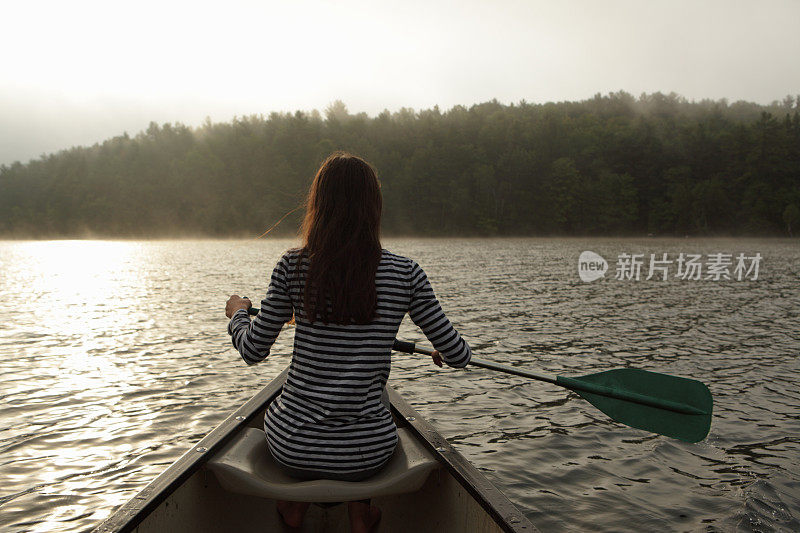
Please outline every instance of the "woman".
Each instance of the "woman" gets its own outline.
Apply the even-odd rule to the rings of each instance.
[[[284,389],[267,410],[264,425],[269,451],[288,474],[301,479],[363,480],[379,471],[391,456],[397,440],[396,427],[381,397],[390,372],[390,349],[406,312],[434,346],[434,363],[463,368],[471,358],[470,348],[446,318],[422,269],[414,261],[382,249],[379,237],[382,199],[376,173],[368,163],[354,155],[338,152],[328,157],[319,169],[309,191],[302,230],[303,246],[285,253],[275,268],[260,312],[251,324],[247,311],[251,301],[233,295],[225,305],[232,342],[248,365],[264,360],[284,323],[295,317],[296,328],[293,355]],[[366,502],[349,502],[351,530],[368,531],[380,518],[380,510]],[[299,528],[308,503],[278,502],[278,509],[287,525]]]

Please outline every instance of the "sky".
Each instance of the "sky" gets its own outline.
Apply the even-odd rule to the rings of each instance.
[[[0,17],[0,164],[10,164],[78,145],[89,145],[126,132],[134,136],[152,121],[200,125],[208,116],[214,123],[244,115],[325,108],[339,98],[352,113],[365,112],[373,116],[385,109],[467,106],[497,98],[501,103],[571,101],[622,90],[632,93],[675,92],[690,100],[713,99],[743,100],[766,104],[800,92],[800,1],[567,0],[353,1],[215,1],[140,0],[136,2],[27,0],[1,3]]]

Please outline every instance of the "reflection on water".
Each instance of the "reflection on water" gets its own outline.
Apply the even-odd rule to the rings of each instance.
[[[549,385],[477,369],[440,371],[424,358],[395,357],[391,382],[543,530],[800,530],[800,394],[797,387],[800,319],[800,246],[789,241],[607,240],[523,240],[389,240],[386,247],[416,258],[427,271],[446,310],[480,357],[554,373],[578,375],[627,365],[696,378],[708,383],[715,397],[715,415],[709,439],[693,446],[615,424],[575,395]],[[242,364],[228,342],[222,305],[230,292],[261,296],[273,264],[291,241],[149,242],[0,242],[0,529],[80,531],[101,521],[281,370],[288,358],[278,355],[253,368]],[[627,282],[608,279],[588,284],[578,280],[577,256],[586,249],[611,259],[620,253],[761,253],[764,258],[758,282],[653,281]],[[289,354],[293,330],[285,330],[272,353]],[[406,321],[400,336],[417,342],[425,339]]]

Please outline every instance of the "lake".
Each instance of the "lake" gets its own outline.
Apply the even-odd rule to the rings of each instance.
[[[572,392],[547,384],[476,368],[439,370],[426,357],[395,354],[390,382],[543,531],[616,531],[685,530],[800,531],[800,245],[797,240],[717,239],[384,239],[386,248],[417,260],[426,271],[446,313],[481,358],[571,377],[626,366],[694,378],[708,384],[715,401],[712,429],[705,441],[692,445],[617,424]],[[285,328],[266,362],[248,368],[230,345],[223,305],[232,292],[260,301],[276,260],[296,242],[288,240],[228,241],[0,241],[0,529],[11,531],[83,531],[99,523],[281,371],[289,361],[294,329]],[[577,258],[589,250],[608,261],[606,276],[591,282],[580,281]],[[702,279],[677,277],[680,253],[698,255]],[[407,317],[400,330],[401,339],[426,342]],[[641,260],[639,280],[630,267]],[[651,263],[661,267],[647,280]]]

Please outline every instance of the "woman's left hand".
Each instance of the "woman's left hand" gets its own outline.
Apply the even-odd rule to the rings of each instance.
[[[242,298],[237,295],[231,295],[226,304],[226,309],[225,313],[228,318],[232,317],[234,313],[240,309],[248,310],[252,305],[251,301],[246,298]]]

